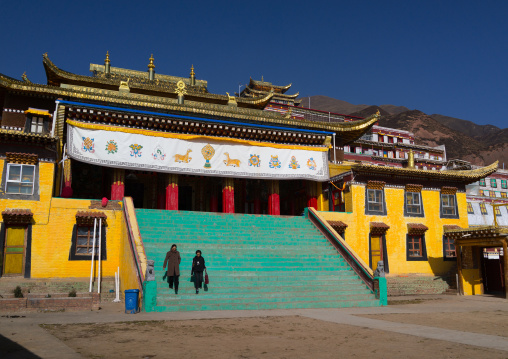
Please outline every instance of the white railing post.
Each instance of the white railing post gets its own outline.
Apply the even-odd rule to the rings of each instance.
[[[93,292],[92,291],[93,273],[94,263],[96,236],[96,228],[97,220],[95,217],[94,222],[93,240],[92,253],[91,268],[90,281],[90,285],[89,292]]]
[[[99,261],[98,272],[98,293],[100,293],[101,289],[101,254],[102,250],[101,246],[102,242],[102,218],[100,218],[99,221],[99,244],[98,242],[99,251],[98,258],[99,256],[98,263]]]

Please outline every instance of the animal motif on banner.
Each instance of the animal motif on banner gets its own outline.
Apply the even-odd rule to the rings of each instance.
[[[141,157],[142,153],[141,152],[141,148],[142,150],[143,146],[138,144],[131,144],[129,147],[132,149],[131,152],[130,156],[133,157],[138,158],[136,157]]]
[[[226,156],[226,160],[223,161],[226,166],[240,167],[240,160],[238,159],[231,159],[228,152],[225,152],[224,155]]]
[[[181,162],[189,163],[192,159],[193,158],[189,157],[189,153],[193,151],[191,149],[187,149],[187,151],[185,155],[176,154],[173,156],[176,162],[183,163]]]
[[[165,151],[163,149],[159,144],[154,150],[154,151],[152,154],[153,159],[155,160],[159,160],[163,161],[165,159],[166,155]]]
[[[82,137],[83,141],[82,146],[82,151],[85,152],[95,153],[94,146],[94,139],[89,137]]]
[[[201,152],[206,161],[204,167],[205,168],[211,168],[211,166],[210,162],[209,162],[214,155],[215,154],[215,150],[209,143],[202,148]]]
[[[301,167],[300,166],[298,162],[297,161],[295,156],[292,156],[291,159],[291,161],[289,165],[289,168],[293,169],[297,169]]]
[[[307,165],[310,170],[314,170],[315,171],[317,167],[316,163],[313,159],[312,156],[309,160],[308,158]]]
[[[271,155],[271,158],[269,163],[269,167],[272,168],[276,169],[277,168],[281,168],[281,163],[278,158],[278,155],[276,156]]]
[[[260,167],[260,157],[261,156],[257,155],[250,154],[249,162],[249,166],[258,167]]]
[[[106,147],[105,150],[106,150],[108,154],[114,154],[118,151],[118,147],[117,143],[113,140],[111,140],[106,143]]]

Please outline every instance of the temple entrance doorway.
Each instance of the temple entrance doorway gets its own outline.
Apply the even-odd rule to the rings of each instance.
[[[302,214],[307,206],[308,202],[308,188],[307,181],[303,180],[289,180],[285,181],[280,181],[279,185],[280,201],[280,215],[298,216]]]
[[[499,294],[504,295],[505,291],[504,265],[504,258],[501,248],[495,248],[498,250],[494,250],[494,248],[488,248],[487,250],[483,250],[483,254],[481,258],[482,274],[482,278],[484,286],[484,293],[489,294]]]

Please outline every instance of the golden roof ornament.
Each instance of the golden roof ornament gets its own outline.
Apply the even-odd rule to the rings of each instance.
[[[379,108],[375,114],[377,118],[378,116],[379,118],[380,114]]]
[[[292,116],[292,108],[289,107],[285,115],[283,116],[287,119],[290,119]]]
[[[150,61],[148,67],[150,69],[151,69],[155,68],[153,54],[151,54],[151,56],[149,60]]]
[[[186,87],[185,83],[181,80],[179,80],[176,85],[176,87],[175,92],[180,96],[187,94]]]
[[[191,66],[191,69],[190,76],[195,76],[194,68],[192,64]]]
[[[109,52],[108,50],[107,52],[105,62],[105,64],[109,64],[110,63]]]
[[[21,77],[22,77],[22,79],[24,82],[31,83],[31,82],[28,78],[26,74],[26,72],[24,72]]]
[[[415,169],[415,167],[414,154],[412,149],[410,149],[408,156],[408,161],[407,168],[411,169]]]

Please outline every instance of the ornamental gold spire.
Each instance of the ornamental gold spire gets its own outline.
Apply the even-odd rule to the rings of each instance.
[[[193,65],[191,65],[190,80],[190,85],[193,86],[195,85],[195,74]]]
[[[105,69],[105,73],[106,75],[110,75],[111,70],[110,72],[111,65],[110,67],[109,51],[107,51],[106,55],[105,64],[104,62]]]
[[[149,80],[154,80],[155,72],[154,67],[155,69],[153,54],[151,54],[151,56],[149,60],[150,61],[148,65]]]
[[[411,148],[408,155],[408,161],[407,168],[413,169],[415,168],[414,155],[413,151]]]

